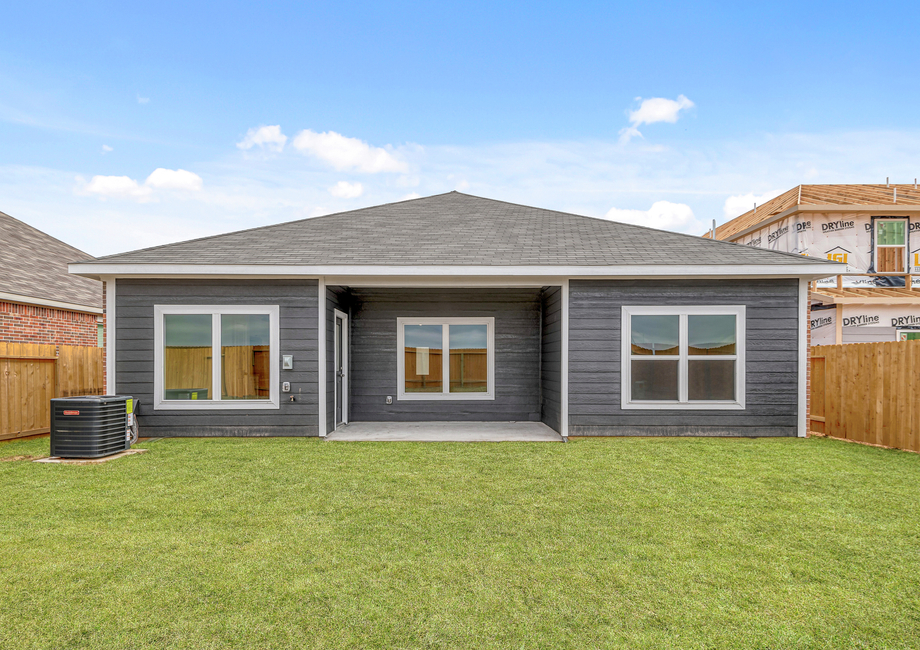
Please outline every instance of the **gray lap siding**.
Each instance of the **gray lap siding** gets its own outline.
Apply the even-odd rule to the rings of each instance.
[[[542,422],[561,433],[561,389],[562,333],[562,287],[554,286],[545,288],[542,293],[541,354],[541,378]]]
[[[318,436],[318,411],[317,280],[207,280],[119,279],[116,283],[115,381],[117,393],[132,395],[142,401],[139,423],[145,436]],[[282,392],[280,409],[250,410],[205,410],[199,411],[153,410],[154,354],[154,305],[279,305],[280,350],[276,354],[293,354],[294,370],[281,370],[280,381],[289,381],[296,402],[288,401],[289,396]]]
[[[797,434],[798,388],[798,282],[794,280],[774,280],[570,281],[569,321],[569,435],[630,435],[793,436]],[[746,409],[739,411],[713,410],[621,410],[621,308],[625,305],[746,305]]]
[[[350,414],[353,421],[540,421],[541,296],[538,289],[366,289],[352,288],[349,296],[351,301]],[[495,400],[438,401],[401,401],[397,399],[397,317],[474,317],[490,316],[495,318]],[[387,395],[394,397],[391,405],[385,404]]]

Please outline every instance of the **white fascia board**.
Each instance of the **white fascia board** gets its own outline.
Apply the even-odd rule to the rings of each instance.
[[[251,277],[320,277],[345,276],[349,277],[429,278],[508,277],[531,278],[538,276],[551,276],[577,278],[658,278],[681,277],[771,277],[775,278],[790,277],[816,279],[846,273],[846,264],[811,263],[763,265],[650,265],[596,266],[432,266],[359,265],[323,266],[270,265],[120,264],[78,263],[69,265],[69,272],[86,277],[97,277],[104,274],[120,277],[192,277],[196,276]]]
[[[104,312],[102,308],[91,307],[79,304],[40,298],[36,298],[4,292],[0,292],[0,301],[10,302],[20,304],[48,307],[71,311],[100,315]]]

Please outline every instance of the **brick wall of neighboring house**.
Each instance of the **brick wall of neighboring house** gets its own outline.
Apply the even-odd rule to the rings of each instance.
[[[48,307],[21,304],[0,301],[0,341],[8,342],[33,343],[94,347],[98,345],[98,328],[97,315]]]

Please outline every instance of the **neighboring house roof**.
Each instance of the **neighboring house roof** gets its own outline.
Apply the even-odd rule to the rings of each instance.
[[[817,265],[819,260],[687,235],[450,192],[438,195],[210,237],[99,258],[92,265],[233,265],[372,266],[509,266],[730,265]]]
[[[804,185],[795,187],[716,228],[716,239],[729,240],[735,236],[779,214],[797,206],[839,206],[857,209],[861,206],[890,206],[894,209],[907,206],[920,206],[920,192],[914,184],[872,184]]]
[[[33,304],[44,304],[54,306],[88,307],[94,312],[102,309],[102,285],[98,281],[69,274],[67,266],[69,262],[92,261],[93,257],[0,211],[0,289],[0,299]]]

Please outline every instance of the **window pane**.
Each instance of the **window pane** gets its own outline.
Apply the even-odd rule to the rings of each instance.
[[[211,399],[212,370],[212,316],[208,314],[168,314],[163,316],[164,346],[164,400],[204,400]]]
[[[876,272],[881,273],[899,273],[904,272],[905,252],[907,247],[882,247],[876,249]]]
[[[688,315],[688,351],[690,355],[736,355],[736,315]]]
[[[735,360],[689,360],[688,365],[688,394],[689,400],[735,400]]]
[[[474,325],[449,325],[450,375],[449,391],[453,393],[464,392],[488,392],[488,372],[487,325],[482,324]]]
[[[442,325],[405,325],[404,329],[405,365],[405,393],[443,392],[442,357]]]
[[[678,401],[678,360],[671,361],[631,360],[631,400]]]
[[[266,314],[223,314],[221,318],[221,378],[222,388],[221,399],[231,400],[240,399],[253,400],[270,398],[270,316]]]
[[[678,315],[632,315],[631,320],[631,350],[633,355],[679,355],[679,334],[678,336],[679,320]]]
[[[880,221],[875,222],[877,226],[876,239],[876,245],[888,245],[901,246],[905,245],[905,231],[906,221]]]

